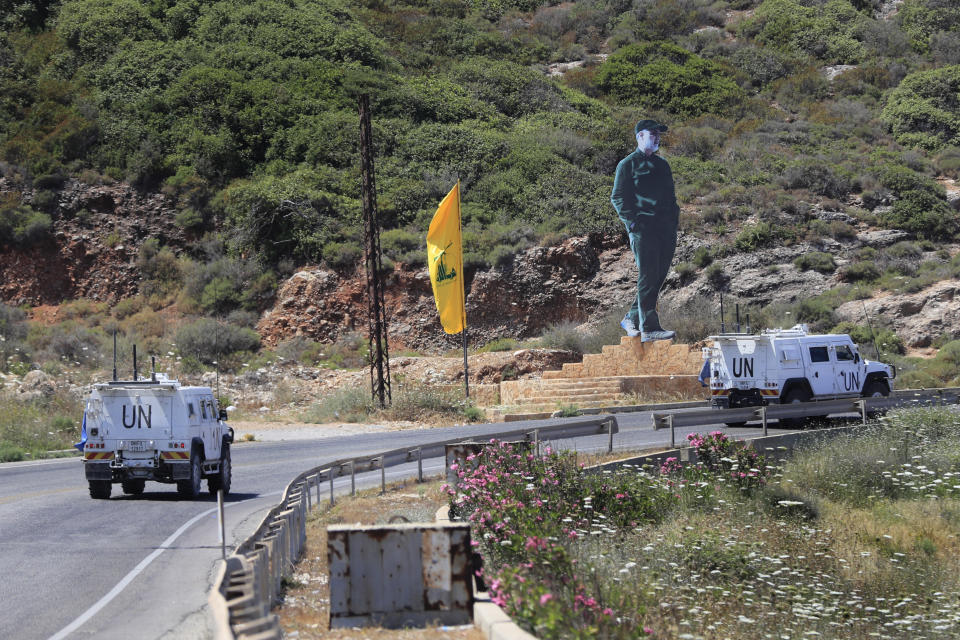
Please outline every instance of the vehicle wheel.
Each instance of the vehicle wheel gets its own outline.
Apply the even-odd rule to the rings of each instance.
[[[202,473],[202,458],[199,452],[195,451],[191,454],[190,467],[191,472],[189,478],[177,481],[177,489],[180,496],[188,498],[195,498],[201,493]]]
[[[889,385],[886,381],[878,380],[873,380],[864,387],[861,397],[868,398],[888,397],[890,393]],[[875,419],[886,412],[884,410],[871,410],[867,412],[867,417],[871,419]]]
[[[874,380],[866,385],[862,393],[862,397],[886,397],[890,395],[890,390],[887,382],[878,380]]]
[[[207,482],[209,492],[215,495],[218,490],[223,490],[224,495],[229,494],[232,480],[232,469],[230,448],[229,444],[224,443],[222,450],[220,471],[217,475],[209,477]]]
[[[798,404],[810,401],[810,394],[805,390],[801,388],[795,388],[788,392],[783,399],[782,404]],[[784,427],[791,428],[802,428],[808,419],[801,417],[799,418],[786,418],[779,420]]]
[[[145,484],[145,480],[141,479],[131,479],[122,481],[121,485],[124,494],[131,495],[140,495],[144,492]]]
[[[112,485],[111,481],[107,480],[89,480],[89,492],[92,499],[109,499],[110,495],[111,495]]]

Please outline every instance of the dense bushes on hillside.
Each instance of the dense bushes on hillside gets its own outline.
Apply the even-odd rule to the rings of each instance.
[[[149,241],[138,256],[143,307],[114,317],[126,334],[157,334],[149,310],[175,301],[186,312],[226,316],[268,306],[278,275],[291,265],[317,262],[348,271],[362,262],[357,95],[370,94],[385,264],[423,264],[424,233],[437,203],[459,178],[462,185],[466,266],[510,268],[516,251],[590,230],[621,231],[608,200],[615,166],[634,147],[632,125],[641,117],[657,117],[671,126],[662,144],[676,175],[684,232],[706,237],[718,250],[693,259],[712,287],[723,288],[730,279],[716,261],[726,246],[740,251],[830,237],[844,241],[856,234],[856,221],[817,220],[816,211],[829,210],[935,241],[955,239],[960,230],[935,175],[960,176],[960,10],[943,0],[905,0],[894,18],[879,18],[877,0],[689,0],[541,2],[534,0],[425,0],[391,3],[344,0],[156,0],[87,0],[0,2],[0,171],[17,187],[0,201],[0,245],[42,243],[62,215],[55,195],[69,176],[126,180],[143,190],[162,190],[178,204],[177,222],[193,240],[185,254]],[[895,286],[885,267],[865,259],[842,264],[837,276],[862,286]],[[800,268],[832,273],[839,263],[822,251],[797,262]],[[803,313],[826,326],[832,306],[812,304]],[[905,277],[915,286],[932,276],[917,263]],[[559,77],[546,72],[552,62],[582,62]],[[37,194],[25,203],[19,194],[33,188]]]

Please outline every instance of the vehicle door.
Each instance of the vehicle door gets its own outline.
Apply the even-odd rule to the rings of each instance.
[[[863,368],[858,355],[854,349],[848,343],[837,343],[832,347],[836,362],[834,367],[835,381],[835,394],[859,394],[863,385],[864,377],[862,372]]]
[[[811,386],[814,396],[827,396],[835,394],[834,365],[831,359],[830,346],[827,341],[809,341],[804,343],[802,348],[806,362],[806,377]]]

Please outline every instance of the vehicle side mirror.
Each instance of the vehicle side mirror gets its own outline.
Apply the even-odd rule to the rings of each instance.
[[[219,420],[224,421],[228,420],[228,414],[225,408],[220,408],[219,411]]]
[[[859,363],[860,362],[860,358],[859,353],[855,353],[854,356],[854,361],[855,363]]]

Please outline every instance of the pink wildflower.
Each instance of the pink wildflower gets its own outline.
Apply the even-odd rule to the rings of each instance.
[[[541,606],[544,605],[553,598],[552,594],[548,593],[546,593],[541,596],[539,601]]]

